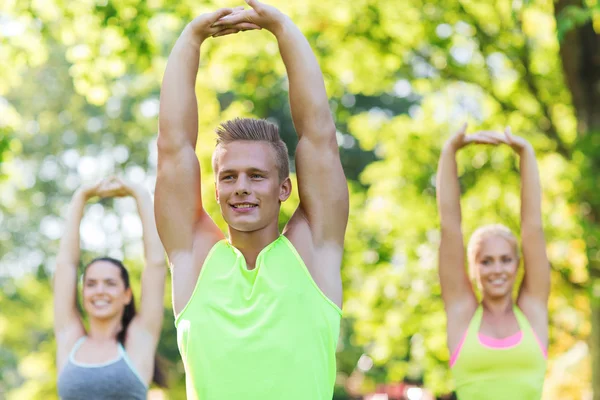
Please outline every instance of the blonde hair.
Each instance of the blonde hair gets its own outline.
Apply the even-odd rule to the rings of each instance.
[[[263,119],[241,118],[236,118],[231,120],[223,122],[216,130],[217,138],[217,148],[213,155],[212,162],[214,172],[216,169],[218,149],[219,145],[227,144],[236,141],[264,141],[269,143],[275,151],[276,161],[280,182],[289,176],[289,163],[288,150],[286,145],[280,137],[278,127],[273,123]]]
[[[500,237],[506,240],[513,250],[518,260],[519,258],[519,247],[518,240],[509,228],[501,224],[492,224],[480,227],[473,232],[468,243],[467,250],[469,273],[471,279],[475,279],[476,259],[478,255],[482,244],[487,238],[494,237]]]

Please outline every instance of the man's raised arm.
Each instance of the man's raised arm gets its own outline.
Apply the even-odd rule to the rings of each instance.
[[[277,38],[281,55],[288,74],[290,104],[294,125],[300,138],[296,152],[296,163],[300,200],[300,215],[308,220],[313,241],[318,247],[326,242],[342,246],[348,218],[348,193],[347,184],[340,160],[336,137],[336,128],[330,111],[322,74],[315,56],[306,38],[290,19],[274,7],[255,0],[246,0],[251,9],[225,17],[218,23],[222,25],[250,21],[271,32]]]
[[[279,28],[274,29],[274,33],[278,41],[280,52],[287,71],[289,82],[289,96],[293,122],[297,132],[300,138],[306,138],[338,153],[338,148],[336,138],[336,128],[329,108],[329,104],[321,70],[316,58],[306,38],[294,23],[286,17]]]
[[[239,9],[221,9],[211,13],[201,15],[188,24],[174,46],[168,61],[161,89],[159,120],[158,151],[158,168],[155,195],[155,212],[157,229],[168,256],[170,264],[173,268],[173,279],[174,307],[176,314],[182,310],[192,294],[200,266],[209,250],[224,235],[203,209],[201,195],[201,179],[199,163],[195,152],[198,130],[198,106],[195,91],[196,76],[198,70],[201,45],[207,38],[235,33],[241,30],[258,29],[256,25],[245,22],[228,26],[214,27],[214,23],[224,16],[236,13]]]
[[[161,89],[159,119],[158,152],[158,172],[155,196],[155,212],[158,231],[172,265],[178,254],[191,252],[196,226],[202,228],[202,219],[210,220],[203,210],[201,198],[200,168],[195,152],[198,130],[198,106],[195,91],[195,86],[198,69],[201,45],[207,38],[222,33],[229,33],[226,29],[210,27],[217,19],[236,11],[233,9],[221,9],[212,13],[201,15],[188,24],[178,39],[169,57]]]
[[[334,243],[342,246],[348,219],[349,199],[347,183],[340,160],[334,121],[329,108],[329,104],[321,70],[310,46],[307,40],[298,28],[286,17],[280,28],[273,31],[278,41],[280,52],[288,74],[290,106],[294,125],[300,140],[296,150],[296,168],[300,199],[300,208],[308,220],[314,243],[318,246],[327,243]]]

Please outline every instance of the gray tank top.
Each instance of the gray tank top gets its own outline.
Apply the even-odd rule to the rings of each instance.
[[[74,346],[71,352],[67,363],[60,374],[57,384],[59,397],[63,400],[102,400],[106,399],[125,400],[146,400],[148,388],[135,369],[120,342],[117,359],[101,364],[82,364],[75,361],[74,355],[87,337],[81,337]]]

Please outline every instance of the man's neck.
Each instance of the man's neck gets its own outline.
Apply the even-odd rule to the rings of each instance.
[[[248,232],[237,231],[229,226],[229,239],[231,244],[241,252],[245,259],[248,269],[254,269],[258,255],[263,249],[279,237],[278,223],[276,222],[259,230]]]

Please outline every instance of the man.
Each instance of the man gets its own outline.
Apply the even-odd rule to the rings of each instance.
[[[185,365],[188,397],[205,400],[272,399],[331,400],[335,378],[335,356],[341,313],[342,292],[340,270],[349,206],[347,184],[340,161],[333,122],[320,68],[306,39],[289,18],[273,7],[254,0],[246,0],[251,8],[224,9],[197,17],[185,29],[172,50],[165,73],[161,93],[158,146],[158,172],[155,210],[158,229],[172,266],[174,307],[179,348]],[[213,157],[217,201],[228,227],[227,240],[203,208],[199,165],[195,152],[198,126],[197,101],[194,90],[201,44],[207,39],[253,29],[266,29],[276,37],[289,79],[289,92],[293,121],[299,137],[296,159],[300,204],[280,236],[278,225],[280,205],[291,193],[287,152],[275,126],[263,120],[239,119],[225,122],[217,130],[217,145]]]

